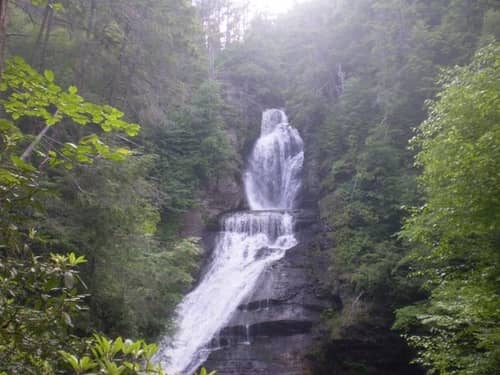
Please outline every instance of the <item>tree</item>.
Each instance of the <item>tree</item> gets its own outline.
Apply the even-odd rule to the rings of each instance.
[[[6,32],[7,16],[7,12],[8,0],[0,0],[0,73],[1,73],[3,65],[5,45],[6,39]]]
[[[449,70],[441,76],[442,89],[437,100],[430,103],[429,117],[420,127],[413,143],[419,149],[415,162],[423,169],[420,181],[424,190],[425,205],[417,209],[405,224],[402,236],[416,245],[411,255],[416,272],[427,281],[425,285],[430,296],[427,300],[398,310],[395,328],[404,329],[409,343],[419,350],[418,361],[429,369],[429,373],[450,374],[493,374],[500,364],[500,296],[498,290],[500,215],[500,201],[499,196],[500,176],[497,169],[500,162],[500,95],[497,83],[500,78],[500,46],[496,43],[480,49],[470,65]]]
[[[50,186],[52,194],[43,198],[44,213],[37,220],[37,228],[51,239],[48,243],[39,246],[38,251],[76,249],[89,260],[81,269],[91,295],[88,299],[89,311],[83,315],[78,328],[83,331],[97,329],[109,335],[127,334],[131,337],[154,338],[164,330],[184,290],[189,287],[196,268],[199,245],[195,240],[179,238],[180,214],[197,203],[199,194],[215,176],[204,176],[204,162],[200,152],[201,142],[212,157],[219,146],[225,144],[225,135],[221,130],[204,142],[204,132],[193,134],[187,113],[192,109],[191,98],[208,73],[204,69],[203,34],[191,2],[184,0],[176,1],[150,0],[143,2],[115,0],[105,2],[68,0],[31,2],[22,0],[10,4],[10,31],[14,36],[9,39],[7,53],[22,55],[38,67],[44,54],[44,65],[49,66],[64,87],[78,83],[78,96],[89,98],[96,103],[109,102],[124,109],[121,119],[134,120],[142,124],[141,134],[134,138],[125,132],[98,132],[95,124],[80,125],[65,117],[54,127],[19,119],[20,128],[26,136],[19,142],[27,149],[29,139],[35,150],[24,158],[42,169],[42,186]],[[76,155],[70,143],[79,148],[101,147],[101,153],[89,164],[83,162],[84,154]],[[93,136],[93,132],[98,134],[103,146],[122,153],[120,163],[103,156],[104,150]],[[42,156],[57,151],[57,158],[50,162]],[[52,14],[50,29],[45,16],[47,10]],[[126,156],[124,144],[134,149]],[[49,107],[49,114],[55,113],[55,108]],[[214,170],[223,166],[212,163]],[[78,163],[71,163],[71,159],[79,158]],[[136,288],[129,288],[132,279]],[[72,169],[58,168],[64,164]],[[80,138],[86,145],[77,144]],[[109,274],[110,269],[119,276]]]
[[[51,71],[45,70],[43,77],[20,58],[10,60],[4,73],[1,90],[7,92],[7,97],[2,101],[3,109],[14,120],[44,121],[44,129],[31,143],[21,157],[16,155],[22,142],[27,138],[10,119],[0,119],[1,131],[0,188],[1,192],[0,231],[0,370],[16,373],[53,373],[62,368],[63,356],[59,353],[84,351],[85,341],[75,336],[73,330],[76,320],[80,318],[80,311],[84,310],[83,300],[86,296],[78,292],[78,284],[85,285],[79,277],[76,266],[85,262],[85,258],[71,253],[64,255],[53,253],[49,256],[39,252],[50,240],[39,234],[36,225],[44,211],[42,195],[48,191],[43,185],[43,169],[46,163],[54,167],[63,166],[70,170],[77,164],[90,164],[98,157],[111,160],[123,160],[129,152],[126,148],[116,149],[103,143],[96,134],[83,137],[77,144],[67,142],[44,153],[38,146],[49,128],[70,121],[81,126],[93,124],[97,125],[104,131],[123,131],[132,136],[138,132],[139,126],[122,120],[122,113],[109,106],[101,106],[86,102],[78,95],[75,86],[63,91],[54,81],[55,77]],[[132,360],[139,361],[141,357],[140,349],[152,355],[156,347],[138,343],[131,346],[137,350]],[[106,369],[116,369],[115,358],[98,358],[106,363]],[[139,363],[127,362],[131,374],[143,369]],[[34,150],[41,162],[34,165],[28,162]],[[157,373],[162,370],[148,364],[144,370]],[[108,342],[103,338],[99,338],[101,343]],[[90,361],[80,362],[88,366]]]

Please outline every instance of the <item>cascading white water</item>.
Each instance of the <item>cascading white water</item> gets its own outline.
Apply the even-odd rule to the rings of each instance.
[[[293,216],[285,210],[293,209],[301,184],[300,176],[303,162],[303,142],[297,130],[289,126],[284,111],[273,109],[264,112],[261,129],[261,134],[250,157],[244,179],[245,189],[249,206],[252,211],[239,212],[224,217],[222,221],[222,230],[217,238],[212,262],[198,286],[186,296],[177,309],[177,331],[174,337],[163,339],[155,359],[163,364],[169,374],[183,373],[190,374],[206,360],[211,350],[207,346],[217,333],[228,321],[246,296],[252,291],[259,276],[269,264],[283,257],[287,249],[297,244],[293,230]]]
[[[287,209],[293,208],[300,186],[300,177],[304,157],[303,150],[303,143],[297,129],[290,127],[284,112],[279,110],[269,110],[264,112],[260,137],[257,141],[249,161],[247,170],[244,176],[245,189],[249,205],[252,210]]]

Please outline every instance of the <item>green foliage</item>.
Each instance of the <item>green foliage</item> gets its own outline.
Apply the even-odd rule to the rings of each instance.
[[[447,71],[441,77],[443,88],[436,101],[430,103],[429,117],[421,126],[413,142],[419,151],[415,161],[423,171],[420,179],[425,195],[425,205],[415,210],[411,218],[406,221],[402,235],[418,246],[413,255],[414,266],[425,278],[431,298],[418,305],[399,309],[395,327],[406,331],[409,343],[419,350],[418,362],[428,368],[430,373],[449,374],[491,374],[500,366],[500,330],[500,299],[498,287],[500,202],[498,196],[500,181],[497,169],[500,162],[500,133],[498,129],[500,98],[497,82],[500,78],[500,49],[497,43],[478,51],[472,64]]]
[[[86,261],[84,257],[71,253],[67,255],[52,254],[49,260],[34,256],[24,259],[2,258],[0,262],[0,325],[0,371],[11,373],[36,374],[50,374],[57,373],[69,367],[77,374],[95,373],[97,371],[107,374],[164,374],[160,366],[152,363],[152,358],[157,349],[156,345],[138,341],[124,340],[120,337],[112,341],[96,333],[89,340],[76,337],[73,333],[74,319],[81,317],[81,311],[87,309],[82,300],[87,296],[78,293],[77,284],[82,283],[75,268]]]
[[[353,77],[344,82],[344,90],[334,106],[328,119],[320,130],[319,140],[321,147],[319,151],[322,192],[320,204],[321,215],[328,221],[335,244],[331,254],[331,273],[348,281],[357,293],[363,293],[366,300],[374,299],[394,304],[400,299],[406,299],[409,291],[399,294],[400,290],[396,287],[397,265],[408,249],[392,235],[399,229],[403,212],[400,206],[409,204],[416,198],[414,179],[407,166],[405,151],[400,144],[401,128],[396,122],[397,118],[389,114],[389,109],[374,100],[379,94],[371,77],[362,78]]]
[[[224,133],[225,127],[221,114],[222,106],[222,100],[220,96],[220,89],[217,83],[213,81],[207,81],[200,86],[194,95],[189,112],[184,120],[189,132],[194,139],[201,140],[199,148],[193,156],[194,160],[194,169],[201,180],[206,182],[209,178],[213,178],[226,173],[230,165],[230,161],[234,156],[230,147],[226,134]]]
[[[85,287],[74,267],[86,262],[85,258],[71,253],[67,255],[35,255],[45,248],[47,253],[53,251],[53,241],[45,231],[39,231],[48,203],[47,177],[42,169],[47,159],[54,168],[58,165],[57,158],[62,156],[67,170],[91,162],[98,157],[112,160],[123,159],[129,150],[117,148],[113,151],[95,135],[83,139],[78,147],[70,143],[62,144],[59,150],[45,154],[38,152],[45,159],[38,168],[17,156],[19,145],[28,137],[10,120],[1,120],[1,144],[2,148],[0,180],[2,203],[0,213],[0,291],[0,354],[0,370],[15,373],[54,373],[60,368],[61,359],[56,353],[61,350],[79,351],[82,347],[82,341],[74,335],[74,328],[82,317],[84,295],[79,292],[78,283]],[[91,122],[100,125],[104,131],[119,130],[132,134],[137,132],[138,126],[124,122],[121,118],[123,114],[109,106],[100,106],[84,102],[71,87],[66,94],[54,82],[55,78],[52,72],[46,71],[43,77],[18,57],[9,63],[2,81],[2,89],[7,90],[9,96],[1,103],[14,120],[35,121],[42,118],[46,125],[54,126],[66,119],[84,125]],[[71,146],[73,154],[69,155],[65,148]],[[88,140],[94,148],[86,148]]]
[[[114,340],[110,340],[100,335],[95,334],[90,344],[90,353],[79,357],[64,351],[59,352],[69,367],[73,370],[75,374],[82,374],[103,373],[111,375],[155,374],[164,374],[161,367],[152,363],[152,358],[157,349],[155,344],[147,344],[143,341],[138,341],[124,340],[120,337]]]
[[[202,368],[199,373],[198,375],[215,375],[216,373],[216,371],[213,371],[209,372],[204,368]]]
[[[24,116],[42,119],[46,125],[52,126],[58,123],[66,116],[76,123],[83,126],[90,124],[97,124],[104,132],[115,131],[122,131],[131,136],[137,135],[140,127],[136,124],[131,124],[122,120],[123,113],[112,107],[93,104],[84,101],[82,97],[78,95],[78,89],[74,86],[70,86],[67,91],[62,90],[59,86],[54,83],[55,79],[54,73],[50,70],[45,70],[43,76],[30,66],[20,57],[15,57],[11,60],[6,62],[6,66],[3,77],[1,91],[9,91],[8,97],[3,104],[6,112],[12,115],[14,120]]]
[[[21,157],[18,156],[21,144],[29,137],[22,132],[20,127],[9,120],[1,119],[1,134],[0,186],[2,206],[0,210],[1,238],[7,252],[23,249],[22,232],[29,230],[29,223],[36,211],[41,212],[43,208],[40,203],[40,194],[48,190],[43,186],[41,171],[27,161],[32,151],[37,150],[37,156],[43,158],[40,164],[41,168],[46,162],[55,167],[62,163],[69,170],[77,163],[90,163],[97,157],[107,158],[113,160],[122,159],[129,151],[124,148],[113,149],[101,141],[95,134],[82,138],[78,146],[70,142],[63,144],[59,142],[46,153],[36,149],[45,134],[43,130],[28,147]],[[70,89],[67,93],[54,83],[53,73],[46,71],[43,77],[20,58],[14,58],[7,65],[2,82],[2,90],[7,91],[7,96],[2,102],[5,112],[9,113],[13,119],[19,122],[21,118],[32,121],[43,120],[46,126],[54,126],[65,119],[84,125],[93,122],[100,124],[103,129],[128,132],[134,135],[138,130],[138,126],[121,120],[122,113],[109,106],[100,106],[85,102],[76,93],[76,89]]]
[[[156,130],[156,139],[155,152],[159,155],[153,173],[159,180],[165,192],[162,205],[167,214],[174,215],[184,211],[195,205],[200,192],[204,190],[220,177],[232,172],[234,168],[236,156],[229,143],[222,114],[222,102],[219,85],[213,81],[206,81],[196,90],[191,101],[185,110],[173,116],[174,126],[169,127],[165,126]]]
[[[47,70],[41,75],[20,57],[16,57],[6,63],[0,90],[8,93],[7,97],[2,103],[5,112],[11,115],[13,120],[28,118],[32,121],[41,120],[44,125],[51,127],[56,125],[65,119],[70,119],[73,123],[83,126],[91,124],[98,125],[104,132],[121,131],[130,136],[136,136],[139,130],[139,125],[131,124],[122,119],[123,113],[110,106],[93,104],[85,101],[77,93],[76,87],[70,86],[67,92],[54,83],[55,78],[53,71]],[[41,153],[40,156],[47,158],[50,165],[64,164],[67,169],[72,168],[73,162],[84,163],[91,163],[94,157],[100,157],[112,160],[122,160],[130,152],[124,147],[114,149],[103,143],[95,133],[81,138],[78,144],[66,142],[57,150],[50,150],[47,154]],[[30,156],[23,154],[23,158]]]
[[[23,210],[33,208],[38,210],[42,209],[37,199],[46,189],[40,186],[39,181],[39,171],[30,164],[26,163],[15,154],[18,148],[18,143],[24,139],[24,137],[20,130],[10,121],[4,119],[0,119],[0,143],[2,150],[0,161],[0,235],[2,251],[11,252],[22,252],[24,243],[22,237],[26,235],[21,228],[29,228],[29,223],[26,222],[26,216]]]
[[[16,126],[24,135],[9,152],[33,163],[38,169],[30,184],[23,184],[23,190],[32,185],[35,190],[22,193],[30,200],[34,192],[40,209],[36,216],[19,220],[28,229],[33,226],[44,235],[45,241],[37,245],[38,252],[63,251],[76,248],[90,260],[81,271],[90,291],[89,310],[77,324],[81,331],[91,332],[95,328],[109,334],[151,338],[161,333],[177,302],[192,280],[191,272],[196,270],[198,246],[190,239],[179,239],[175,230],[163,231],[165,227],[179,227],[179,214],[197,203],[199,194],[224,166],[218,152],[228,147],[221,125],[217,124],[217,131],[195,132],[188,122],[192,95],[207,77],[203,69],[202,38],[193,6],[187,1],[164,2],[152,0],[138,4],[134,1],[90,2],[64,1],[55,9],[56,2],[41,2],[35,5],[47,6],[43,12],[33,7],[10,3],[10,31],[27,37],[10,39],[7,52],[22,56],[40,69],[51,66],[40,75],[20,58],[12,59],[6,73],[15,86],[7,88],[6,106],[16,118]],[[88,103],[81,97],[90,98],[95,103],[108,102],[123,107],[123,113],[112,106]],[[131,142],[138,130],[137,125],[125,122],[125,118],[142,123],[141,136]],[[13,174],[17,172],[7,156],[2,166]],[[31,158],[23,150],[30,141],[36,146]],[[12,213],[20,214],[19,206],[13,202]],[[55,74],[59,78],[66,90],[55,84]],[[8,192],[21,196],[9,186]],[[180,121],[173,113],[182,113]],[[201,128],[205,119],[198,118]],[[135,147],[133,153],[126,145]],[[184,140],[190,145],[184,149]]]
[[[490,374],[495,372],[498,367],[499,356],[498,345],[500,338],[498,323],[500,317],[498,292],[494,285],[496,270],[492,267],[485,267],[474,274],[458,275],[443,277],[443,281],[432,291],[432,295],[427,302],[418,305],[405,307],[397,311],[397,319],[394,327],[404,332],[403,336],[408,340],[409,344],[418,350],[418,357],[416,361],[429,369],[429,373],[448,374]]]
[[[53,373],[60,362],[56,351],[66,349],[76,349],[79,343],[70,331],[74,325],[73,320],[84,307],[83,300],[85,296],[78,292],[77,286],[80,282],[76,265],[86,262],[83,257],[78,257],[73,253],[66,255],[53,254],[47,259],[28,254],[22,257],[4,257],[0,258],[0,336],[0,370],[10,373]]]
[[[420,150],[416,159],[417,166],[423,167],[423,174],[420,180],[425,189],[427,204],[414,219],[412,238],[419,240],[430,236],[427,232],[441,231],[441,242],[445,243],[453,238],[472,235],[483,236],[498,232],[500,223],[500,200],[497,194],[500,183],[497,168],[500,157],[500,131],[497,126],[500,115],[500,95],[496,82],[499,78],[499,69],[498,48],[490,47],[479,51],[473,63],[467,67],[451,70],[442,76],[443,91],[439,95],[439,100],[430,104],[429,117],[422,125],[417,136],[413,142]],[[422,233],[416,232],[422,228]]]
[[[151,359],[157,349],[156,345],[138,341],[134,342],[120,338],[112,340],[96,334],[89,340],[80,338],[74,335],[74,319],[81,319],[81,312],[87,308],[82,302],[86,296],[78,293],[77,287],[80,283],[84,286],[76,269],[78,265],[86,262],[84,257],[71,253],[67,255],[51,254],[49,259],[29,255],[24,258],[2,257],[0,261],[0,325],[0,370],[9,373],[38,374],[51,374],[58,373],[69,367],[77,374],[93,373],[97,371],[108,374],[163,374],[161,367],[152,363]],[[77,355],[69,353],[82,353]]]
[[[162,202],[154,185],[144,177],[155,165],[156,159],[149,156],[130,156],[125,163],[102,161],[94,164],[92,168],[78,167],[63,173],[54,174],[50,182],[56,187],[57,197],[51,197],[44,202],[48,216],[39,222],[40,230],[51,235],[51,241],[45,247],[52,248],[76,248],[88,258],[89,262],[82,270],[91,294],[89,300],[90,310],[86,319],[81,322],[80,328],[87,331],[91,326],[111,335],[122,335],[153,338],[163,331],[165,322],[186,289],[191,285],[193,272],[197,269],[199,246],[194,239],[174,240],[157,236],[157,227],[160,221],[159,206]]]

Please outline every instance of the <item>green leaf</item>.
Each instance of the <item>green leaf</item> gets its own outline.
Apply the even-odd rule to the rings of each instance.
[[[64,8],[63,4],[59,3],[52,3],[54,4],[50,4],[50,6],[54,12],[59,12],[63,10],[64,10]]]
[[[68,353],[64,351],[59,351],[59,353],[68,364],[77,372],[79,372],[80,368],[78,359],[77,358],[77,357],[72,354]]]
[[[15,166],[16,165],[19,168],[25,171],[30,172],[35,172],[37,171],[35,167],[30,164],[26,162],[20,158],[14,155],[12,155],[11,158],[11,160]]]
[[[45,70],[44,73],[45,78],[50,82],[54,82],[55,77],[53,71],[49,70]]]
[[[137,136],[140,130],[140,126],[137,124],[129,124],[125,127],[125,131],[128,136]]]

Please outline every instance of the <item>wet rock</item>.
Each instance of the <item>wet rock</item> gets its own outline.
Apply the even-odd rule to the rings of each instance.
[[[277,375],[281,374],[292,375],[302,375],[310,373],[311,365],[308,358],[304,354],[304,348],[310,347],[313,343],[311,334],[292,334],[294,335],[276,336],[261,336],[255,337],[251,343],[242,343],[234,344],[228,347],[222,347],[212,353],[209,359],[205,364],[207,368],[217,369],[217,374],[239,374]]]
[[[241,182],[241,176],[238,174],[226,174],[211,182],[207,192],[202,198],[201,205],[203,209],[204,217],[208,220],[213,220],[218,217],[221,213],[239,209],[246,205],[244,190]]]

